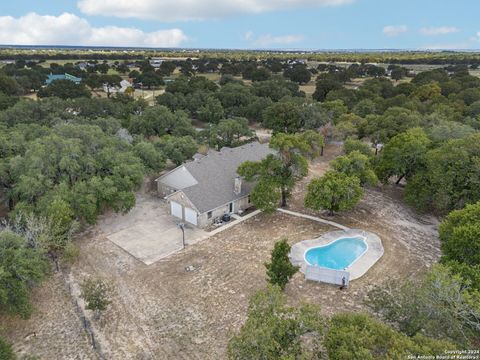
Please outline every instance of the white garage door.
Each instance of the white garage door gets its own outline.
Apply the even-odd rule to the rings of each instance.
[[[172,201],[171,203],[170,201],[171,207],[171,214],[176,217],[181,219],[183,218],[182,213],[182,206],[178,203]]]
[[[197,212],[190,208],[185,207],[185,220],[190,223],[194,225],[197,225]]]

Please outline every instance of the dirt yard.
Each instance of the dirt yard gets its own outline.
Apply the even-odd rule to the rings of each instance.
[[[285,237],[292,243],[318,236],[332,229],[319,223],[283,214],[277,213],[270,216],[262,214],[148,266],[137,260],[109,241],[99,227],[93,229],[79,240],[81,256],[71,270],[71,278],[80,283],[88,275],[103,276],[116,285],[116,294],[112,306],[95,325],[97,334],[106,358],[111,359],[224,359],[227,341],[244,322],[250,294],[266,286],[264,263],[268,258],[275,241]],[[357,227],[376,233],[382,238],[385,254],[363,278],[353,281],[349,290],[340,291],[337,287],[305,281],[301,273],[296,274],[285,291],[292,305],[308,301],[320,304],[325,315],[341,311],[365,311],[363,301],[368,290],[373,286],[391,278],[406,277],[424,269],[438,259],[440,253],[436,230],[437,220],[432,217],[417,215],[400,201],[401,190],[391,187],[367,190],[361,203],[352,211],[329,219],[350,227]],[[55,312],[34,317],[9,335],[18,348],[29,347],[31,353],[42,359],[94,358],[88,347],[82,345],[81,326],[75,321],[68,301],[56,299],[51,284],[38,291],[44,294],[35,301],[42,312],[49,308],[48,303],[55,297]],[[304,190],[310,179],[323,173],[328,167],[328,161],[340,153],[340,147],[328,146],[323,157],[311,164],[310,175],[295,188],[290,209],[329,218],[323,214],[305,211],[302,206]],[[25,336],[36,329],[54,329],[52,334],[42,333],[42,347],[32,348]],[[59,333],[73,333],[79,341],[71,345]],[[57,357],[53,356],[55,349],[60,349]],[[73,358],[68,356],[69,351],[76,354]],[[55,324],[62,324],[60,330]]]
[[[0,316],[0,335],[4,336],[13,342],[19,359],[23,359],[33,355],[37,359],[56,360],[56,359],[83,360],[98,359],[90,345],[80,319],[77,313],[67,290],[60,275],[53,276],[40,287],[34,290],[32,297],[35,308],[33,315],[27,320],[14,319]]]

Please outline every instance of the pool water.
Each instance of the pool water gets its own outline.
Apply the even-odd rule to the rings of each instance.
[[[356,237],[354,238],[341,238],[327,245],[308,249],[305,253],[305,259],[308,264],[337,270],[341,270],[348,267],[367,250],[367,245],[362,237]]]

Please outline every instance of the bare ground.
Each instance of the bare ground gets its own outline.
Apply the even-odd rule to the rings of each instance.
[[[379,188],[365,189],[364,197],[353,210],[332,216],[328,216],[326,212],[318,212],[305,209],[303,205],[303,198],[308,184],[312,178],[320,176],[328,169],[328,161],[341,154],[341,147],[331,145],[326,148],[325,157],[314,161],[309,167],[309,175],[297,184],[293,194],[293,198],[289,205],[290,209],[330,220],[352,228],[359,228],[375,233],[381,237],[385,251],[384,256],[361,278],[352,282],[350,288],[346,291],[340,292],[334,287],[324,284],[306,283],[300,273],[295,276],[286,292],[290,298],[298,302],[306,299],[320,303],[325,314],[332,314],[339,311],[347,311],[366,310],[363,304],[367,293],[374,285],[378,285],[387,280],[409,277],[424,271],[440,258],[440,246],[437,229],[438,219],[432,216],[419,214],[403,203],[402,198],[403,189],[395,186],[383,186]],[[301,287],[302,291],[297,290]]]
[[[96,355],[90,345],[74,306],[67,290],[60,275],[57,274],[51,277],[38,288],[33,291],[32,298],[36,309],[30,319],[22,320],[5,317],[0,317],[0,334],[13,342],[15,350],[20,360],[25,356],[36,356],[40,359],[83,359],[97,359]]]
[[[264,264],[276,240],[287,237],[291,243],[318,236],[331,229],[319,223],[283,214],[277,213],[270,216],[262,214],[149,266],[144,265],[107,240],[104,233],[98,228],[93,229],[79,240],[81,254],[77,264],[71,268],[71,276],[77,283],[89,275],[99,275],[111,280],[117,290],[112,306],[95,325],[103,349],[108,359],[224,359],[227,341],[244,321],[250,295],[266,285]],[[337,287],[305,281],[301,273],[296,274],[285,291],[292,305],[307,301],[320,304],[326,316],[339,311],[363,311],[366,293],[373,286],[391,278],[404,278],[423,270],[437,260],[440,253],[436,229],[437,221],[433,217],[417,215],[400,201],[402,191],[391,186],[380,189],[368,189],[360,204],[353,210],[329,219],[348,226],[361,228],[376,233],[382,238],[385,254],[363,278],[353,281],[349,290],[340,291]],[[68,301],[61,301],[54,310],[41,317],[32,318],[17,330],[9,331],[9,338],[15,341],[17,348],[26,346],[25,334],[36,327],[53,328],[64,319],[63,330],[77,335],[78,327],[73,319]],[[328,167],[328,161],[340,153],[340,147],[328,146],[324,157],[311,164],[310,175],[298,184],[290,205],[291,209],[307,213],[302,205],[305,188],[311,178],[322,174]],[[67,345],[65,339],[54,333],[45,335],[42,342],[50,346],[36,348],[34,354],[41,359],[69,358],[62,355],[51,357],[53,349],[67,348],[79,358],[92,358],[87,347]],[[50,295],[35,302],[40,309],[51,309],[48,303],[55,293],[49,284],[38,290]],[[186,270],[191,265],[194,271]],[[319,216],[324,214],[307,212]]]

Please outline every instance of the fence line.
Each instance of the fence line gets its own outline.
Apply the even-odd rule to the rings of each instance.
[[[75,310],[81,322],[90,344],[100,360],[105,360],[106,358],[102,351],[100,343],[96,340],[96,336],[90,320],[86,317],[84,309],[80,305],[77,297],[72,290],[71,282],[65,275],[62,270],[60,271],[62,282],[63,280],[64,285],[68,291],[70,298],[72,302],[75,307]]]
[[[322,282],[348,287],[350,278],[350,272],[343,270],[338,270],[316,266],[307,264],[305,272],[305,279]]]

